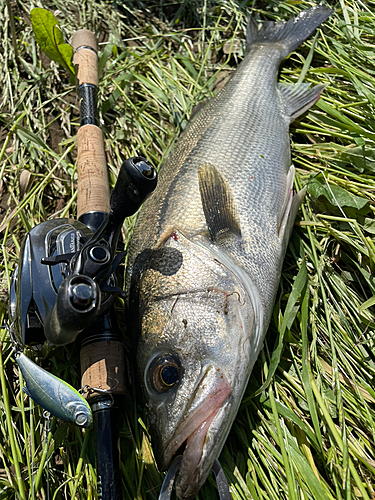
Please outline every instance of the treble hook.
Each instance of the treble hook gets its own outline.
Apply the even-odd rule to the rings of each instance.
[[[12,346],[13,352],[16,354],[22,352],[22,349],[20,345],[17,341],[13,332],[12,329],[14,327],[14,323],[13,322],[9,325],[5,323],[0,326],[1,329],[6,329],[8,332]]]

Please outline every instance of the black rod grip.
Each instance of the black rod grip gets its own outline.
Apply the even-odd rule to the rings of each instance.
[[[110,400],[102,398],[101,402],[92,405],[96,443],[98,487],[98,497],[103,500],[123,500],[124,498],[122,487],[120,467],[120,456],[118,442],[118,434],[123,422],[123,413],[115,406],[106,408],[105,404],[111,404]],[[100,409],[95,408],[100,405]]]

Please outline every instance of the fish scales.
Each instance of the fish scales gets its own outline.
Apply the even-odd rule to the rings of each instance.
[[[183,453],[176,485],[178,497],[185,499],[192,498],[202,485],[222,447],[236,414],[254,363],[262,346],[270,319],[286,248],[303,192],[293,195],[294,168],[291,163],[289,124],[317,101],[324,87],[276,85],[280,62],[318,27],[333,11],[327,7],[319,6],[303,12],[287,23],[265,23],[261,31],[251,22],[248,28],[248,51],[243,61],[220,93],[193,116],[177,143],[173,152],[161,167],[157,190],[141,210],[130,246],[126,283],[131,328],[138,337],[137,363],[147,407],[156,459],[162,469],[167,469],[177,452]]]
[[[244,243],[251,248],[251,261],[247,258],[249,250],[236,255],[257,283],[262,283],[261,291],[265,307],[272,302],[273,290],[263,285],[279,274],[279,243],[276,229],[285,197],[287,169],[290,165],[290,153],[287,118],[282,114],[283,106],[275,84],[280,57],[276,52],[273,58],[267,57],[267,67],[263,64],[265,47],[256,50],[253,58],[246,60],[220,94],[202,110],[184,132],[174,152],[160,171],[157,191],[141,212],[130,250],[129,261],[134,259],[133,248],[138,253],[158,241],[158,237],[170,228],[178,227],[188,238],[208,230],[199,194],[197,169],[202,162],[211,162],[229,182],[237,204]],[[249,87],[252,91],[249,97]]]

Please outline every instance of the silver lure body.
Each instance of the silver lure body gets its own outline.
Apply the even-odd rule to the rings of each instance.
[[[16,353],[16,361],[25,381],[26,385],[23,389],[25,393],[37,403],[41,407],[62,420],[72,422],[82,427],[89,427],[92,422],[92,414],[90,406],[84,398],[72,386],[40,367],[26,356],[24,353]]]
[[[277,86],[277,72],[281,61],[318,27],[333,11],[318,5],[286,23],[265,23],[260,31],[252,24],[248,34],[249,52],[223,90],[194,116],[180,138],[172,154],[161,168],[156,192],[145,204],[139,216],[130,247],[126,284],[129,297],[129,313],[133,318],[133,327],[139,335],[137,361],[148,409],[155,452],[159,465],[165,470],[182,444],[186,443],[176,488],[180,498],[193,498],[205,480],[223,445],[236,414],[252,369],[263,343],[270,320],[288,240],[303,193],[293,194],[294,169],[291,163],[289,124],[318,99],[324,87]],[[165,364],[164,354],[170,355],[178,366],[178,381],[160,388],[160,368],[157,360]]]

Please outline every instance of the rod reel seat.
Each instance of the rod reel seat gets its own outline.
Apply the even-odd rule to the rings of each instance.
[[[40,223],[27,234],[22,245],[18,264],[12,278],[10,298],[10,313],[15,326],[17,341],[21,344],[27,345],[40,344],[47,340],[53,344],[64,345],[74,341],[80,332],[90,326],[96,318],[107,313],[117,296],[125,297],[123,290],[118,286],[115,272],[126,252],[118,252],[118,244],[121,227],[126,217],[133,215],[155,188],[157,183],[157,174],[155,169],[144,157],[134,157],[127,160],[122,164],[116,184],[111,194],[109,214],[101,214],[103,221],[97,231],[93,232],[90,227],[88,213],[79,221],[64,219],[54,219]]]

